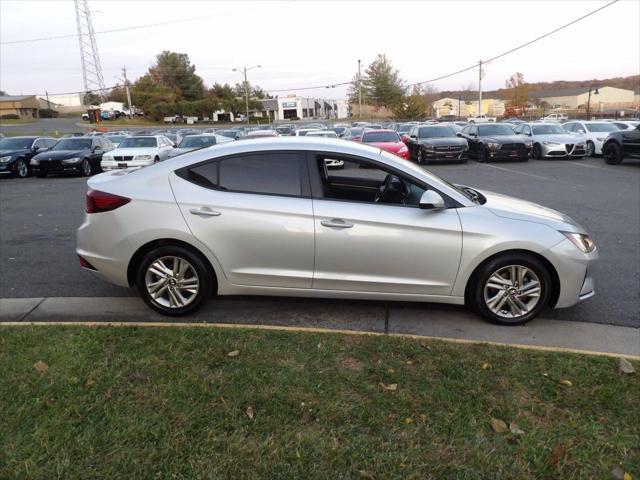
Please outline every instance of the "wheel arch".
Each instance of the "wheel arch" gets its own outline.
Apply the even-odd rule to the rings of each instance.
[[[476,279],[484,265],[500,256],[516,254],[532,256],[541,262],[547,270],[552,280],[552,288],[547,306],[554,307],[558,300],[560,292],[560,280],[556,269],[552,263],[544,256],[534,251],[522,249],[508,249],[493,254],[481,261],[474,269],[472,273],[469,277],[465,286],[464,298],[467,305],[471,304],[472,287],[475,283]]]
[[[127,268],[127,279],[129,286],[134,286],[136,282],[136,273],[140,263],[146,254],[156,248],[164,246],[178,246],[186,249],[199,256],[206,266],[210,274],[214,284],[214,294],[217,293],[218,285],[218,278],[214,269],[210,261],[204,253],[194,246],[184,241],[172,238],[155,239],[147,243],[138,248],[131,258]]]

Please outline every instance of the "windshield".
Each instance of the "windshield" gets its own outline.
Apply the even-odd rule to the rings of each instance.
[[[52,150],[86,150],[91,149],[92,141],[90,138],[72,138],[68,139],[62,139],[56,143]]]
[[[351,128],[345,135],[345,136],[352,137],[358,137],[362,135],[362,132],[365,130],[362,128]]]
[[[346,129],[346,127],[332,127],[331,130],[338,134],[339,134],[343,133]]]
[[[238,135],[238,131],[234,130],[222,130],[217,133],[219,134],[226,137],[230,138],[234,138]]]
[[[588,131],[593,132],[608,132],[617,131],[618,129],[613,124],[609,123],[595,123],[593,124],[586,124]]]
[[[402,124],[397,127],[397,132],[400,133],[405,133],[409,131],[413,126],[414,125],[406,124]]]
[[[17,149],[29,149],[35,139],[33,138],[7,138],[0,140],[0,149],[4,150]]]
[[[436,127],[423,127],[419,128],[418,135],[419,138],[435,138],[450,137],[455,136],[455,132],[450,127],[446,126],[438,126]]]
[[[394,132],[365,132],[363,136],[363,142],[368,143],[395,143],[400,141],[398,134]]]
[[[157,146],[157,142],[156,138],[152,137],[131,137],[127,138],[120,143],[119,148],[142,148],[155,147]]]
[[[336,133],[332,131],[330,132],[326,132],[322,131],[324,132],[310,132],[306,135],[309,136],[320,137],[329,138],[337,138],[337,137]]]
[[[482,125],[478,127],[479,135],[482,136],[501,136],[512,135],[514,134],[513,130],[509,127],[505,125]]]
[[[532,130],[534,135],[557,134],[566,134],[566,132],[563,128],[558,125],[538,125],[536,126],[532,126]]]
[[[178,148],[202,148],[216,144],[215,136],[211,135],[212,136],[188,136],[183,139],[178,146]]]

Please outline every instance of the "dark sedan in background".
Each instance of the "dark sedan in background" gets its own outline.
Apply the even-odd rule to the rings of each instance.
[[[516,135],[512,128],[503,124],[473,124],[465,127],[458,135],[467,140],[471,154],[476,158],[478,162],[483,162],[496,159],[526,161],[529,159],[532,147],[532,141],[523,139],[522,135]]]
[[[50,150],[34,156],[30,163],[32,169],[37,176],[44,177],[48,174],[73,173],[83,176],[88,176],[101,171],[100,164],[104,153],[114,149],[113,145],[106,136],[95,136],[93,137],[78,137],[61,139]]]
[[[624,157],[640,159],[640,124],[633,129],[622,130],[610,133],[603,144],[603,153],[606,163],[611,164],[620,164]]]
[[[57,143],[57,139],[49,137],[25,136],[23,137],[16,137],[2,138],[0,141],[0,175],[12,175],[19,178],[24,178],[28,176],[31,171],[29,165],[31,158],[39,152],[46,151]]]
[[[432,125],[428,126],[415,126],[409,130],[406,140],[406,144],[409,150],[409,158],[414,161],[420,164],[425,164],[435,160],[442,161],[456,161],[462,163],[467,161],[468,142],[463,138],[458,137],[454,129],[446,125]]]

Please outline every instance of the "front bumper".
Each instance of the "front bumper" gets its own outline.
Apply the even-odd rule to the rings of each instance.
[[[562,241],[547,251],[545,256],[551,261],[557,272],[560,286],[560,290],[557,302],[555,308],[564,308],[569,307],[585,299],[592,297],[595,293],[593,274],[598,257],[598,253],[597,248],[593,251],[589,253],[583,253],[567,239]]]
[[[506,160],[524,160],[530,158],[531,154],[531,148],[528,147],[523,149],[504,149],[502,148],[498,150],[490,149],[488,150],[487,159]]]
[[[72,172],[76,173],[80,171],[81,166],[82,162],[81,160],[76,163],[68,164],[62,163],[61,160],[49,160],[47,161],[42,161],[37,165],[30,165],[30,170],[36,174],[41,173],[50,173],[54,174],[59,173],[65,173]]]
[[[580,158],[586,155],[586,149],[584,145],[580,146],[573,144],[545,145],[540,143],[542,156],[545,158]]]
[[[430,161],[453,161],[468,160],[468,151],[464,149],[458,149],[446,147],[437,147],[433,150],[427,149],[423,150],[425,160]]]

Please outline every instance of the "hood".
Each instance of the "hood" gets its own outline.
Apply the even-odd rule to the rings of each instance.
[[[458,137],[442,137],[438,138],[427,138],[419,139],[418,141],[421,145],[444,146],[463,146],[467,145],[466,139]]]
[[[199,147],[176,147],[169,152],[169,157],[173,157],[196,150]]]
[[[396,153],[401,149],[407,146],[402,142],[372,142],[367,144],[381,149],[389,152]]]
[[[9,156],[13,157],[16,156],[31,152],[30,151],[30,149],[18,149],[16,150],[0,150],[0,157]]]
[[[522,136],[514,134],[514,135],[487,136],[483,136],[479,137],[483,140],[500,144],[515,143],[527,143],[523,140]]]
[[[552,142],[563,144],[570,143],[570,144],[577,143],[576,137],[571,135],[567,133],[568,134],[554,134],[534,135],[533,138],[537,141],[545,142],[543,141]]]
[[[78,157],[81,157],[91,152],[85,148],[80,150],[68,150],[46,151],[38,154],[33,157],[40,161],[55,160],[59,160]]]
[[[492,192],[480,191],[487,198],[484,206],[500,217],[541,223],[560,231],[568,231],[580,233],[586,233],[585,229],[567,215],[552,209],[524,200]]]
[[[106,153],[110,156],[126,156],[147,155],[153,155],[157,154],[157,147],[146,147],[142,148],[117,148]]]

